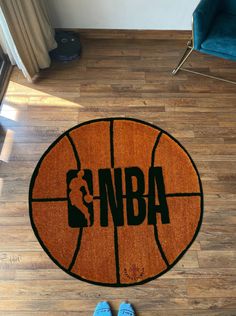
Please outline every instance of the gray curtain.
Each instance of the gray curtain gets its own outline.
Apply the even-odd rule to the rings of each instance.
[[[35,77],[40,70],[50,66],[50,62],[49,51],[57,47],[57,45],[54,39],[54,30],[51,26],[47,10],[46,3],[42,0],[0,0],[0,6],[19,57],[28,75],[31,79]]]

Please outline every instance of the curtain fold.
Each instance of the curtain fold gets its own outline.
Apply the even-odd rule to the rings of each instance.
[[[23,71],[26,76],[29,80],[33,80],[40,70],[50,66],[50,62],[49,51],[57,47],[54,37],[54,30],[51,25],[48,14],[46,4],[43,0],[0,0],[0,7],[9,31],[11,38],[7,40],[10,42],[13,41],[18,54],[18,65]]]

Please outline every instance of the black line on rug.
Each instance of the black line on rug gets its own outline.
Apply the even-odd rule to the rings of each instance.
[[[78,237],[77,245],[75,251],[70,265],[68,269],[68,271],[71,271],[72,270],[76,260],[78,253],[79,253],[81,241],[83,232],[83,228],[80,228],[79,234]]]
[[[120,284],[120,280],[119,263],[119,258],[118,239],[118,230],[116,226],[114,224],[114,247],[115,253],[116,271],[116,275],[117,283]],[[114,168],[114,122],[112,119],[110,122],[110,150],[111,164],[111,168],[115,169]]]
[[[167,267],[169,267],[169,263],[166,257],[162,247],[159,239],[158,232],[157,224],[155,225],[154,226],[154,233],[157,245],[161,254],[162,258],[164,261]]]
[[[161,244],[158,235],[158,229],[157,225],[158,224],[154,225],[154,234],[157,246],[158,246],[159,250],[163,260],[167,266],[168,267],[169,267],[169,263],[166,257]],[[152,151],[151,163],[151,167],[154,167],[155,161],[155,153],[160,141],[161,137],[163,133],[161,131],[158,135]]]
[[[191,193],[173,193],[167,194],[164,196],[169,197],[186,197],[190,196],[188,197],[197,196],[201,196],[201,193],[195,192]]]
[[[199,192],[193,192],[191,193],[171,193],[165,194],[165,197],[185,197],[200,196],[201,198],[201,193]],[[93,199],[95,200],[99,200],[102,198],[99,196],[93,196]],[[144,195],[139,195],[144,198],[148,198],[149,196],[149,194],[142,194]],[[128,195],[124,194],[122,196],[123,199],[126,199]]]
[[[80,170],[81,168],[81,164],[77,150],[73,140],[70,135],[69,133],[65,135],[67,136],[67,137],[70,142],[71,145],[75,156],[75,158],[77,162],[77,169]]]
[[[151,166],[154,167],[155,159],[155,152],[157,148],[158,144],[159,146],[160,139],[163,133],[162,134],[162,130],[158,135],[152,151]]]
[[[34,198],[33,197],[32,202],[55,202],[62,201],[66,201],[69,199],[65,198]]]
[[[110,150],[111,164],[111,168],[114,168],[114,142],[113,140],[114,132],[113,128],[114,130],[114,124],[113,120],[111,120],[110,125]]]

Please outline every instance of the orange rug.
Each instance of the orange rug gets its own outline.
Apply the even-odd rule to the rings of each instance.
[[[50,146],[38,163],[31,180],[29,199],[31,223],[36,236],[49,257],[62,269],[69,274],[81,280],[94,284],[109,286],[126,286],[145,283],[156,278],[171,269],[185,253],[195,239],[200,228],[203,212],[203,195],[201,183],[196,167],[190,156],[177,140],[164,131],[150,124],[134,119],[110,118],[86,122],[75,127],[63,134]]]

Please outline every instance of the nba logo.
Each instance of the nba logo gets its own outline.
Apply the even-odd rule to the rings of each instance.
[[[72,170],[67,173],[68,197],[68,217],[70,227],[87,227],[93,225],[94,217],[93,198],[100,200],[100,224],[103,228],[108,226],[108,213],[110,209],[113,221],[115,226],[124,226],[124,203],[126,200],[127,220],[127,224],[135,226],[142,224],[147,216],[148,220],[148,225],[156,225],[156,214],[160,212],[161,216],[162,224],[169,224],[169,216],[168,207],[166,199],[163,175],[161,167],[153,167],[149,168],[149,178],[145,179],[144,174],[140,168],[136,167],[122,169],[121,168],[109,169],[98,169],[99,187],[99,196],[93,197],[93,178],[91,170],[80,170],[82,171]],[[145,195],[145,185],[147,181],[149,194]],[[125,192],[123,192],[122,183],[125,182]],[[135,209],[134,202],[135,200],[138,206]],[[124,173],[125,179],[121,178]],[[134,190],[134,183],[136,183],[136,187]],[[114,177],[114,185],[112,180]],[[147,203],[145,198],[147,198]]]
[[[188,249],[195,239],[200,228],[203,212],[203,194],[200,178],[193,161],[182,145],[169,134],[153,125],[135,119],[117,118],[107,118],[83,123],[62,134],[48,149],[40,160],[35,170],[31,181],[29,197],[31,222],[36,236],[46,252],[57,265],[69,274],[81,280],[94,284],[119,287],[145,283],[163,274],[173,267]]]

